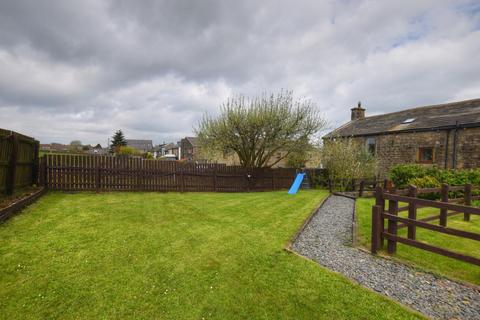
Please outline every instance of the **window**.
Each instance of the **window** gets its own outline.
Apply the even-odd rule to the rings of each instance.
[[[418,157],[419,155],[418,160],[421,163],[433,163],[433,155],[434,157],[433,147],[421,147],[419,148]]]
[[[411,123],[415,121],[417,119],[415,118],[409,118],[405,120],[401,123],[406,124]]]
[[[375,138],[371,137],[366,139],[366,144],[367,150],[370,154],[375,155],[376,151],[376,149]]]

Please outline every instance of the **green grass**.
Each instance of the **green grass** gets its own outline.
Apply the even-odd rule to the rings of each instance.
[[[420,316],[385,298],[356,285],[339,275],[326,270],[315,263],[283,250],[285,245],[312,210],[327,194],[322,191],[303,191],[294,197],[281,192],[233,194],[193,193],[107,193],[103,194],[83,193],[76,194],[50,193],[22,213],[0,226],[0,319],[9,319],[279,319],[414,319]]]
[[[469,282],[480,285],[480,267],[460,261],[455,259],[432,253],[402,244],[397,244],[397,252],[394,257],[402,260],[426,270],[455,279]],[[462,253],[476,257],[480,257],[480,246],[478,241],[471,240],[448,235],[420,228],[417,228],[417,240],[457,252]],[[357,200],[358,233],[359,239],[359,243],[365,247],[370,248],[371,234],[371,212],[374,199],[363,198]],[[471,215],[471,221],[467,222],[463,221],[463,215],[448,217],[447,223],[448,227],[478,233],[480,234],[480,216]],[[418,218],[437,215],[439,214],[439,209],[429,208],[418,209]],[[399,235],[406,237],[407,232],[407,228],[403,228],[399,230]],[[407,217],[409,213],[405,212],[400,212],[400,216]],[[438,220],[428,222],[434,224],[438,224]],[[400,202],[399,207],[407,205]]]

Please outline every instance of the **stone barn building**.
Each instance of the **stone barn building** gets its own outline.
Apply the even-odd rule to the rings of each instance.
[[[391,167],[397,164],[415,163],[427,166],[436,166],[440,168],[473,168],[480,167],[480,99],[475,99],[436,105],[418,107],[381,115],[366,117],[365,110],[359,102],[357,107],[351,109],[351,121],[345,124],[326,135],[323,139],[330,139],[350,137],[358,141],[377,157],[380,177],[385,177]]]

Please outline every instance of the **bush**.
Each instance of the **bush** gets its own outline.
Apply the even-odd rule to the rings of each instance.
[[[409,184],[415,185],[418,188],[438,188],[442,185],[441,184],[435,177],[429,176],[423,176],[425,177],[418,178],[414,178],[409,181]]]
[[[415,186],[420,189],[425,188],[438,188],[442,185],[441,184],[435,177],[431,176],[426,176],[418,178],[414,178],[409,181],[409,184],[411,184]],[[441,195],[437,192],[438,193],[434,193],[420,194],[418,197],[432,200],[439,199]]]
[[[352,179],[371,179],[376,175],[377,163],[375,157],[366,150],[365,146],[352,139],[346,138],[348,139],[329,140],[324,143],[321,154],[322,162],[327,170],[329,179],[335,183],[335,187],[342,191],[347,190],[349,184],[351,184]]]
[[[427,171],[423,166],[417,165],[397,165],[391,168],[389,175],[390,178],[397,188],[403,189],[403,188],[407,187],[411,179],[417,178],[421,178],[425,176]]]
[[[153,154],[149,152],[148,152],[144,154],[144,158],[147,159],[151,159],[149,160],[154,159]]]
[[[419,165],[397,165],[390,170],[389,177],[398,188],[402,189],[408,186],[408,184],[416,184],[411,181],[414,179],[428,177],[435,179],[439,184],[444,183],[451,185],[462,185],[470,183],[476,185],[480,184],[480,168],[474,169],[464,169],[454,170],[452,169],[444,170],[434,167],[426,168]],[[433,183],[434,180],[430,180],[422,180],[416,181],[422,183]],[[417,187],[422,188],[418,184]]]
[[[126,146],[120,146],[118,149],[118,150],[117,154],[122,155],[128,155],[130,156],[141,155],[141,152],[136,149],[132,147]]]

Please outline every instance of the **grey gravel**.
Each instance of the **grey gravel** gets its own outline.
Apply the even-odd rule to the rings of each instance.
[[[480,289],[474,285],[470,286],[459,283],[427,273],[421,272],[398,262],[371,255],[364,251],[352,247],[352,228],[354,200],[340,196],[331,196],[317,212],[299,235],[293,244],[292,249],[302,255],[309,258],[330,269],[340,273],[364,286],[393,299],[432,318],[445,319],[480,319]]]

